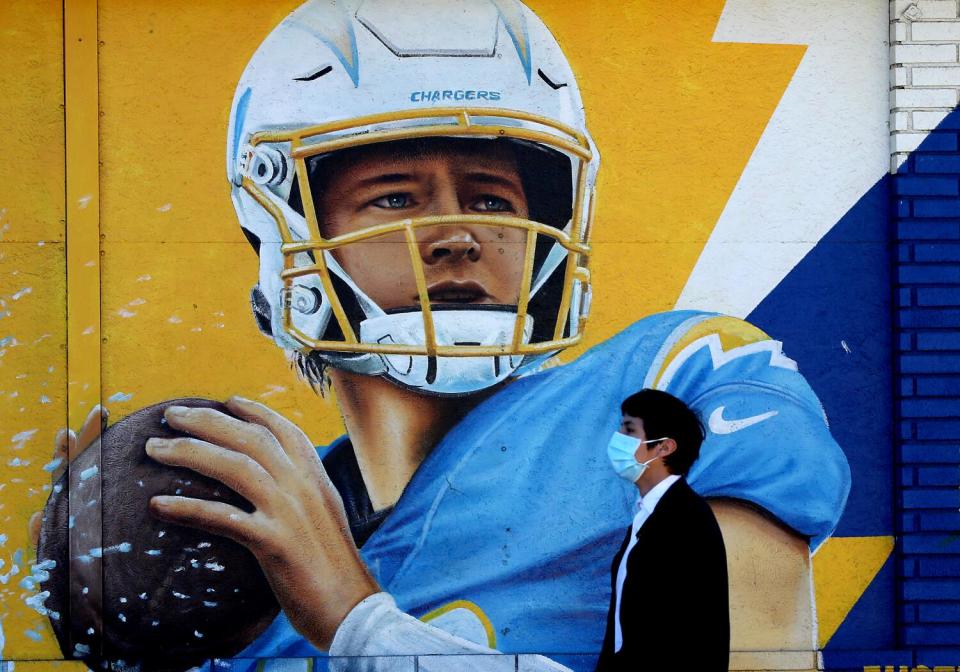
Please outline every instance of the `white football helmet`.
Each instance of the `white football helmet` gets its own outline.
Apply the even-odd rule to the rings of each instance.
[[[251,59],[237,87],[228,126],[227,165],[233,203],[246,236],[258,251],[261,271],[252,299],[260,327],[285,349],[318,354],[332,367],[386,378],[404,386],[436,394],[464,394],[483,389],[531,367],[580,340],[589,309],[588,239],[599,156],[587,131],[581,99],[574,76],[555,39],[536,15],[517,0],[311,0],[297,9],[270,33]],[[531,202],[529,218],[472,213],[404,219],[326,238],[316,212],[312,181],[332,152],[379,143],[440,137],[509,143],[521,163],[528,160],[524,187],[529,199],[536,191],[546,203]],[[432,305],[418,249],[425,231],[449,226],[508,227],[527,232],[517,305]],[[420,304],[404,310],[383,310],[343,268],[335,251],[387,235],[405,237]],[[548,166],[561,167],[563,188],[552,191],[537,187]]]

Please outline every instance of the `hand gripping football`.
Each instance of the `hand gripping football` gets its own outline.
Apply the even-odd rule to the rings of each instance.
[[[226,538],[158,521],[148,511],[151,496],[174,495],[226,502],[250,512],[252,505],[224,485],[187,469],[164,466],[147,457],[144,447],[149,437],[172,438],[184,435],[166,426],[162,412],[171,405],[213,408],[227,414],[226,408],[217,402],[190,398],[167,401],[135,412],[106,429],[101,438],[77,457],[54,487],[45,508],[37,558],[50,574],[39,589],[48,592],[44,605],[65,658],[80,658],[92,669],[185,670],[211,658],[233,656],[258,636],[276,616],[280,608],[255,558],[242,546]]]

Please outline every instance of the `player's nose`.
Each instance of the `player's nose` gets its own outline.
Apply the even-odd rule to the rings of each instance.
[[[446,262],[454,263],[462,261],[476,262],[481,258],[482,248],[472,231],[464,227],[455,225],[436,227],[424,237],[420,245],[421,258],[425,264],[430,265]]]
[[[431,265],[444,262],[453,263],[464,261],[477,261],[481,258],[482,247],[475,233],[468,225],[454,223],[422,229],[419,236],[421,257],[426,265]],[[456,183],[449,174],[438,175],[434,185],[434,190],[429,209],[429,214],[435,216],[447,216],[464,214],[465,210],[461,203]]]

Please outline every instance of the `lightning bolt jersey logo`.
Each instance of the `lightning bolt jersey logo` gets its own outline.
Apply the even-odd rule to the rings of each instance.
[[[700,316],[684,322],[671,335],[662,347],[648,373],[645,386],[666,390],[682,368],[698,355],[707,355],[714,371],[741,358],[760,357],[762,365],[797,371],[797,363],[782,353],[782,343],[772,339],[760,329],[739,319],[725,316],[705,317]]]

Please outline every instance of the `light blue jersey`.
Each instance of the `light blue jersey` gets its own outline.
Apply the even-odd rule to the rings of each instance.
[[[392,594],[401,609],[443,627],[452,610],[468,615],[455,630],[473,617],[487,635],[487,644],[505,652],[538,652],[580,668],[591,669],[601,648],[610,594],[610,562],[622,542],[623,530],[635,512],[636,488],[616,475],[606,457],[606,443],[621,422],[620,401],[644,387],[658,387],[683,399],[699,413],[709,429],[700,456],[687,477],[690,485],[703,496],[737,498],[759,506],[817,545],[829,535],[840,518],[850,486],[849,470],[842,451],[830,435],[820,402],[776,341],[741,320],[697,312],[677,311],[648,317],[591,350],[572,363],[519,378],[479,405],[438,444],[416,473],[390,515],[362,547],[361,555],[384,590]],[[316,657],[316,650],[299,637],[282,614],[266,632],[240,655],[244,657]],[[576,659],[562,654],[589,654]]]

